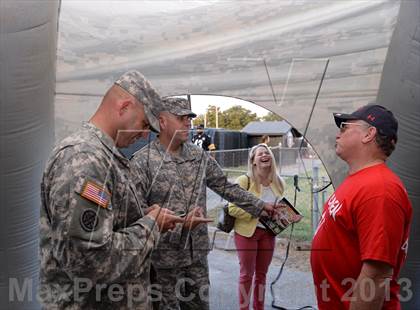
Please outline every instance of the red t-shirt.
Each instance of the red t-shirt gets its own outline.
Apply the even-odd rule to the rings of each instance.
[[[406,257],[407,252],[409,231],[412,215],[412,208],[406,191],[399,178],[384,164],[380,164],[363,169],[347,177],[325,204],[323,213],[319,226],[312,242],[311,263],[317,295],[319,310],[332,309],[336,310],[349,308],[351,293],[358,277],[364,260],[375,260],[390,264],[395,269],[390,285],[391,291],[389,300],[385,301],[383,309],[400,309],[400,304],[398,298],[399,286],[397,282],[400,269]]]

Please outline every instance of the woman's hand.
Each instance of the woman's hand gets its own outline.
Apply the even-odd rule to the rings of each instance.
[[[292,219],[292,223],[296,223],[300,222],[303,218],[303,216],[299,214],[295,214]]]

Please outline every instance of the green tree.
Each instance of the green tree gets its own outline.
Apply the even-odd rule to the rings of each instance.
[[[260,119],[263,121],[279,121],[283,120],[283,118],[276,114],[272,112],[270,112],[268,113]]]
[[[220,124],[220,120],[222,119],[224,128],[229,129],[236,130],[240,130],[250,122],[255,121],[259,121],[257,114],[238,105],[230,108],[222,112],[222,117],[219,116],[219,127],[223,127]]]
[[[218,112],[218,127],[220,128],[224,128],[224,121],[219,107],[218,109],[216,106],[210,105],[207,110],[207,127],[211,127],[215,128],[216,126],[216,107]]]
[[[206,123],[206,127],[216,128],[216,106],[212,105],[209,105],[207,109],[206,118],[207,116]],[[218,124],[219,128],[224,128],[224,120],[223,115],[219,107],[218,110]],[[196,126],[200,124],[204,124],[204,115],[198,115],[193,121],[193,125]]]
[[[259,121],[257,114],[238,105],[230,108],[222,112],[221,112],[219,107],[218,109],[218,127],[227,129],[236,130],[240,130],[247,125],[250,121]],[[207,108],[207,118],[206,127],[216,128],[216,106],[212,105]],[[204,115],[198,115],[193,121],[193,125],[196,126],[200,124],[204,124]]]
[[[194,127],[195,127],[201,124],[204,124],[204,115],[201,114],[199,115],[195,118],[193,119],[193,123]]]

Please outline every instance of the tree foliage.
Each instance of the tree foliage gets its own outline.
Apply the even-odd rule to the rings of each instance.
[[[216,106],[211,105],[207,108],[207,112],[206,127],[215,128],[216,126]],[[220,108],[218,108],[218,118],[219,116],[218,123],[218,127],[221,128],[225,128],[224,118],[222,116],[223,112],[220,111]],[[204,124],[204,115],[198,115],[193,121],[194,126],[196,126],[200,124]]]
[[[240,130],[244,127],[249,123],[253,121],[259,121],[259,119],[256,113],[255,113],[238,105],[239,106],[234,106],[228,109],[223,112],[223,116],[225,125],[225,128],[230,129],[236,130]]]
[[[201,124],[205,125],[203,124],[205,123],[204,120],[204,115],[200,114],[202,115],[199,115],[195,118],[193,120],[193,126],[195,127]]]
[[[227,129],[236,130],[240,130],[244,127],[249,123],[253,121],[279,121],[283,119],[281,117],[271,112],[261,118],[258,117],[257,114],[239,105],[237,105],[223,111],[218,108],[218,127]],[[206,127],[215,128],[216,126],[216,106],[210,105],[207,110]],[[204,115],[198,115],[193,121],[193,125],[196,126],[200,124],[204,124]]]
[[[262,117],[261,120],[264,121],[279,121],[283,120],[283,118],[276,114],[272,112],[269,112],[269,113]]]
[[[227,129],[236,130],[240,130],[250,122],[253,121],[259,121],[257,114],[238,105],[230,108],[224,111],[220,111],[220,107],[218,110],[218,127]],[[207,113],[207,118],[206,127],[216,127],[216,106],[209,106]],[[199,124],[204,124],[204,115],[200,115],[195,118],[193,122],[194,126],[196,126]]]

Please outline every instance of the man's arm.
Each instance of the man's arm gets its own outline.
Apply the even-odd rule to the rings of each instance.
[[[393,268],[389,264],[379,261],[369,260],[363,262],[362,268],[354,287],[353,294],[351,298],[350,310],[378,310],[382,309],[384,301],[390,297],[390,283],[393,273]]]
[[[253,195],[246,190],[241,188],[238,184],[235,184],[228,181],[226,177],[218,163],[212,157],[205,154],[207,162],[206,173],[207,182],[207,186],[225,199],[234,204],[238,207],[251,214],[253,217],[258,218],[263,210],[266,209],[269,211],[270,206],[264,203],[264,202]]]
[[[148,154],[145,159],[143,154],[140,149],[130,160],[131,168],[131,172],[132,178],[136,192],[137,198],[139,202],[141,207],[145,210],[149,207],[149,203],[148,198],[150,194],[151,189],[152,177],[150,169],[152,164],[150,161],[150,157]],[[145,147],[150,149],[150,143]]]
[[[367,199],[361,203],[353,204],[351,208],[352,216],[356,224],[356,228],[359,241],[359,245],[362,268],[355,285],[354,300],[351,309],[380,309],[384,301],[390,299],[390,280],[393,276],[393,268],[398,265],[399,256],[402,250],[401,247],[404,239],[405,222],[407,218],[404,210],[401,206],[400,201],[394,200],[399,196],[394,192],[388,189],[384,195],[377,195]],[[370,292],[367,291],[371,285],[373,287]],[[376,183],[371,186],[381,186]],[[365,188],[366,191],[370,191],[370,188]]]
[[[80,153],[63,155],[50,172],[53,177],[48,194],[49,198],[48,209],[51,215],[50,223],[41,214],[41,239],[47,240],[50,238],[52,253],[54,257],[71,278],[88,278],[94,282],[109,283],[119,281],[121,277],[130,278],[136,278],[143,274],[143,267],[148,265],[147,259],[154,247],[159,237],[159,230],[155,220],[155,216],[146,216],[137,220],[129,225],[118,229],[114,225],[114,218],[118,215],[114,209],[122,211],[137,207],[127,198],[122,206],[113,206],[107,203],[102,206],[92,200],[92,196],[95,200],[95,194],[91,195],[85,190],[87,184],[93,188],[97,186],[108,193],[101,198],[110,203],[113,196],[112,167],[107,167],[107,159],[99,160],[96,153]],[[118,184],[118,186],[128,186],[128,184]]]

